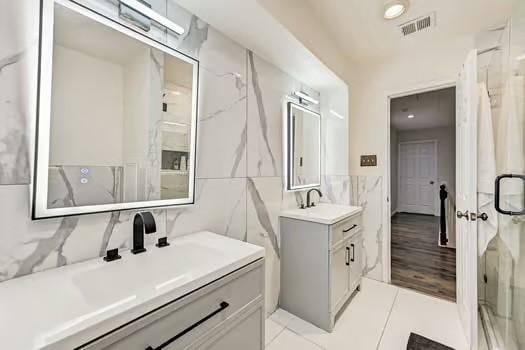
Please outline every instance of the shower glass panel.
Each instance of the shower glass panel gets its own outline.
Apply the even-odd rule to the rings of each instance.
[[[525,215],[506,215],[497,213],[497,232],[484,249],[480,248],[478,289],[480,312],[480,335],[485,335],[490,349],[525,349]],[[525,4],[521,7],[503,28],[494,29],[484,35],[485,41],[496,40],[496,44],[499,49],[480,57],[480,79],[487,85],[490,98],[495,141],[496,171],[498,176],[505,174],[525,175],[525,60]],[[502,209],[517,211],[523,208],[525,183],[518,179],[506,179],[501,183],[500,202]],[[479,221],[478,225],[485,224]]]

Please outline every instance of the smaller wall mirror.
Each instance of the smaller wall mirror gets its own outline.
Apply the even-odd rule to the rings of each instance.
[[[300,190],[320,186],[321,180],[321,115],[293,102],[287,102],[287,107],[285,141],[286,149],[285,153],[286,161],[286,190],[291,191]]]

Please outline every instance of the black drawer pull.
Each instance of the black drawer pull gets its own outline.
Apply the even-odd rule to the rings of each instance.
[[[344,232],[345,233],[346,233],[354,229],[359,225],[355,224],[353,225],[348,229],[342,231]]]
[[[350,260],[351,262],[355,262],[355,244],[352,243],[351,245],[352,251],[352,255],[350,256],[352,256]]]
[[[149,345],[145,350],[161,350],[163,349],[175,341],[191,331],[210,319],[227,308],[229,307],[229,303],[224,301],[220,303],[220,307],[216,310],[197,322],[176,335],[155,348]]]

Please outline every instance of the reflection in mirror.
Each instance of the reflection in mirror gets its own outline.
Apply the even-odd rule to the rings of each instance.
[[[194,165],[195,161],[196,99],[198,66],[197,62],[135,33],[130,34],[116,23],[110,25],[91,12],[89,17],[75,9],[55,4],[52,46],[51,103],[48,115],[40,108],[39,125],[39,138],[49,133],[49,139],[38,141],[37,178],[35,196],[37,217],[52,216],[153,206],[188,204],[193,202]],[[45,199],[45,205],[38,205]]]
[[[288,102],[287,124],[288,128],[287,137],[288,152],[287,157],[287,168],[288,174],[287,189],[290,190],[302,189],[320,186],[321,139],[320,124],[321,115],[295,103]]]

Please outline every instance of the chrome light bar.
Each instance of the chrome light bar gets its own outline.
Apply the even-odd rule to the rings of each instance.
[[[120,3],[124,4],[130,8],[138,12],[165,27],[179,35],[185,34],[185,29],[179,25],[171,21],[165,17],[159,14],[147,6],[143,4],[136,0],[120,0]]]

